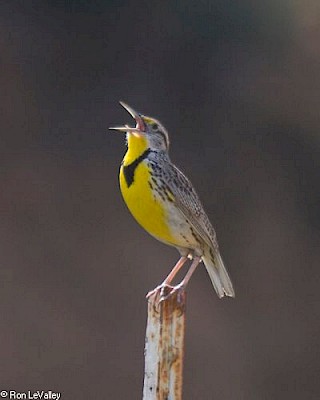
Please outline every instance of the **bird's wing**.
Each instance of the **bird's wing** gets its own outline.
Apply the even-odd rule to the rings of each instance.
[[[170,163],[167,167],[171,168],[166,177],[169,189],[172,193],[174,197],[176,206],[190,222],[194,228],[207,245],[216,249],[218,248],[215,232],[207,216],[196,192],[188,178],[174,165]]]

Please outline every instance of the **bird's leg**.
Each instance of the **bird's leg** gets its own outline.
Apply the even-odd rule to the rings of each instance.
[[[163,283],[163,285],[169,285],[182,267],[188,259],[188,257],[184,256],[182,256],[175,265],[172,269],[171,271],[165,279]]]
[[[160,296],[160,298],[166,295],[169,288],[170,292],[173,288],[170,284],[176,275],[188,259],[186,256],[182,256],[175,265],[172,269],[171,271],[162,283],[154,289],[148,293],[146,297],[148,298],[157,292]]]
[[[173,287],[170,287],[171,289],[169,293],[167,294],[161,292],[160,302],[165,300],[173,294],[173,293],[178,292],[185,289],[189,281],[195,270],[201,261],[202,260],[201,256],[195,256],[191,265],[187,273],[182,281],[177,285]]]

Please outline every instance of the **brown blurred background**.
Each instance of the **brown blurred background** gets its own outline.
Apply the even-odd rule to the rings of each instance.
[[[10,1],[0,2],[0,102],[1,110],[0,283],[0,389],[26,390],[31,389],[62,391],[62,399],[140,399],[142,394],[144,336],[146,316],[145,293],[160,282],[178,257],[178,253],[149,237],[130,216],[121,198],[117,178],[119,165],[125,150],[124,136],[106,131],[108,126],[133,122],[117,102],[121,99],[143,113],[159,118],[171,133],[171,157],[193,181],[216,228],[222,252],[238,294],[235,300],[218,300],[203,267],[198,269],[188,289],[184,400],[320,399],[320,365],[319,350],[320,318],[319,267],[320,127],[319,110],[320,88],[320,9],[318,1],[245,0],[241,2],[221,0],[172,2],[136,1]]]

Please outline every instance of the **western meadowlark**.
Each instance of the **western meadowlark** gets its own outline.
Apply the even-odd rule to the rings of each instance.
[[[172,163],[168,155],[169,143],[168,133],[161,123],[153,118],[145,116],[135,111],[125,103],[119,102],[135,119],[136,127],[126,126],[109,128],[126,133],[127,143],[128,148],[121,165],[119,177],[121,190],[125,203],[136,220],[146,231],[160,241],[177,248],[181,257],[161,285],[147,295],[148,296],[155,292],[159,292],[163,298],[186,286],[198,264],[203,261],[208,272],[217,295],[221,298],[225,296],[234,297],[235,293],[230,279],[221,257],[219,250],[215,232],[205,212],[196,192],[188,178]],[[175,286],[170,285],[175,276],[189,258],[193,260],[187,273],[179,285]]]

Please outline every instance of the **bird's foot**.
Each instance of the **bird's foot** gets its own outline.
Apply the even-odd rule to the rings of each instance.
[[[175,286],[172,286],[165,283],[162,283],[162,284],[158,286],[147,294],[146,297],[148,299],[153,296],[155,296],[155,303],[159,305],[164,301],[165,301],[174,295],[176,295],[178,303],[183,303],[183,296],[185,292],[185,284],[181,283]]]
[[[158,286],[154,289],[148,292],[148,293],[146,296],[147,300],[148,299],[153,296],[155,296],[157,301],[160,302],[160,301],[168,296],[174,288],[174,287],[164,282],[162,284]]]
[[[185,285],[182,283],[179,284],[175,286],[170,286],[170,291],[163,292],[160,298],[160,302],[165,301],[171,297],[175,295],[177,296],[177,301],[179,304],[183,302],[183,298],[185,291]]]

